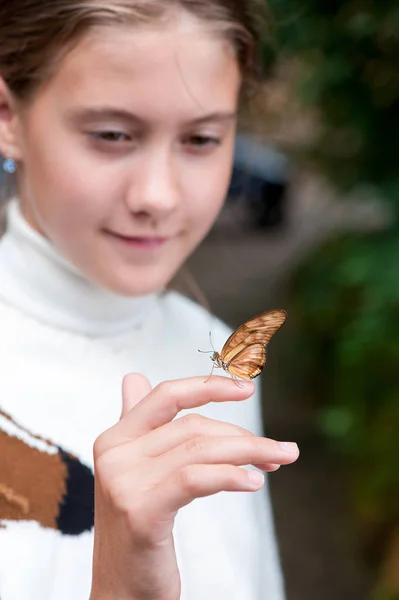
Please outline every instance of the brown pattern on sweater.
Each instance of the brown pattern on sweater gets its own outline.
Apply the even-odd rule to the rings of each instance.
[[[76,458],[49,441],[34,434],[19,425],[8,415],[0,411],[1,417],[9,422],[12,431],[22,434],[18,437],[0,428],[0,521],[10,521],[32,520],[47,528],[56,529],[75,536],[93,527],[94,479],[91,470]]]

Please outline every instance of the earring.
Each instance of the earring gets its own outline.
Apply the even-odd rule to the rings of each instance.
[[[10,158],[6,158],[3,162],[3,171],[10,174],[14,174],[16,171],[16,163],[14,159]]]

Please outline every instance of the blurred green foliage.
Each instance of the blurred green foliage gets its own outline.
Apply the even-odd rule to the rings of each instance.
[[[399,521],[399,271],[398,267],[399,237],[385,233],[350,234],[328,241],[300,266],[292,280],[292,295],[300,349],[300,358],[306,387],[315,403],[318,426],[331,440],[335,448],[357,466],[353,476],[359,514],[372,522]]]
[[[344,459],[342,463],[350,476],[354,509],[363,539],[365,552],[372,555],[371,559],[376,565],[386,550],[390,533],[399,523],[399,273],[398,265],[399,237],[394,231],[369,234],[346,234],[327,241],[307,258],[298,268],[291,281],[292,316],[297,329],[296,360],[302,376],[303,392],[313,403],[316,427],[330,442],[334,451]]]
[[[382,590],[383,591],[377,591],[374,597],[373,596],[373,600],[399,600],[399,594],[393,593],[395,594],[393,594],[388,591],[386,592]]]
[[[337,453],[345,458],[343,463],[350,473],[356,515],[371,546],[379,544],[379,559],[389,543],[389,534],[399,522],[399,173],[397,154],[399,131],[399,1],[395,0],[268,0],[276,28],[273,45],[265,39],[264,54],[269,68],[278,61],[287,60],[298,66],[299,81],[293,83],[293,91],[306,111],[309,107],[319,116],[316,140],[306,149],[306,154],[340,191],[347,192],[366,188],[373,200],[390,204],[392,219],[385,232],[374,233],[346,233],[329,240],[310,254],[302,263],[292,277],[291,297],[293,305],[290,313],[296,323],[298,344],[295,348],[295,361],[303,382],[303,394],[313,400],[316,425]],[[381,592],[378,598],[389,598]]]
[[[295,59],[302,67],[298,93],[304,105],[316,109],[320,115],[321,129],[316,142],[309,150],[310,156],[341,190],[351,190],[360,184],[368,186],[377,196],[393,205],[399,224],[399,170],[397,164],[397,146],[399,138],[399,0],[266,0],[272,12],[276,30],[273,51],[269,42],[265,39],[265,60],[270,65],[276,59]]]

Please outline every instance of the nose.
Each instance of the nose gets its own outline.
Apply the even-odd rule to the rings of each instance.
[[[135,165],[131,173],[130,183],[126,199],[129,209],[132,213],[139,214],[146,214],[154,216],[159,216],[170,213],[179,205],[180,197],[177,170],[177,166],[171,151],[166,148],[160,149],[150,149],[142,155]]]

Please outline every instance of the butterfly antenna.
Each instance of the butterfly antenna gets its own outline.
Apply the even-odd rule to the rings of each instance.
[[[211,353],[215,352],[215,350],[212,342],[211,335],[211,330],[209,333],[210,343],[213,350],[211,351],[204,351],[198,350],[198,352],[203,353]]]

